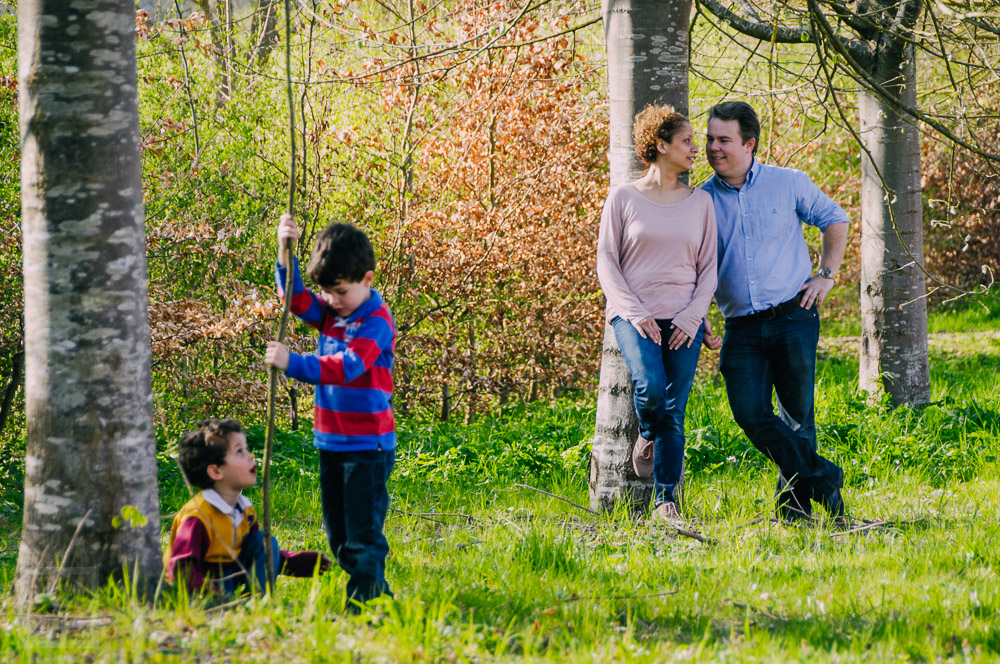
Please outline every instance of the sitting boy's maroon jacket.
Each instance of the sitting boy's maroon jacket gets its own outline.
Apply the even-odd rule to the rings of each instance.
[[[168,580],[174,582],[182,571],[186,574],[188,588],[200,590],[208,577],[218,577],[222,567],[234,562],[239,555],[244,537],[261,529],[250,500],[241,495],[235,508],[231,506],[212,488],[200,492],[185,504],[174,518],[165,562]],[[299,577],[311,577],[322,554],[312,551],[299,552],[280,551],[280,570],[282,574]]]

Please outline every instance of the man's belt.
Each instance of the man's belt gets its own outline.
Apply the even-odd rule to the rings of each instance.
[[[742,316],[727,319],[727,323],[747,322],[752,321],[758,322],[763,321],[769,321],[788,314],[800,306],[801,292],[793,298],[787,301],[763,310],[755,312]]]

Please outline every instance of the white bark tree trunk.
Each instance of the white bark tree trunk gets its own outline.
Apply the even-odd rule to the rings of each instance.
[[[859,386],[876,399],[887,393],[894,404],[922,405],[930,401],[927,337],[926,288],[923,267],[922,212],[919,136],[916,127],[902,119],[892,106],[869,94],[862,93],[858,99],[862,141],[872,157],[862,156],[861,314],[863,335],[859,367]],[[879,59],[876,77],[905,104],[916,107],[916,82],[914,53],[911,45],[900,58],[884,57]]]
[[[15,585],[18,601],[30,601],[36,592],[52,589],[58,580],[93,589],[103,586],[110,575],[138,572],[145,583],[156,582],[161,569],[160,526],[152,413],[144,230],[139,147],[133,2],[129,0],[23,0],[18,3],[18,28],[25,305],[27,443],[24,518]],[[147,519],[145,525],[112,524],[124,506],[132,506]]]
[[[689,53],[688,33],[691,5],[688,0],[602,0],[602,9],[606,40],[610,104],[610,167],[612,188],[642,176],[643,167],[635,155],[632,138],[632,126],[635,115],[650,103],[671,104],[680,112],[687,114]],[[623,501],[631,511],[643,511],[648,507],[652,493],[652,480],[637,478],[631,466],[631,451],[637,435],[637,424],[630,377],[611,328],[605,325],[595,431],[593,442],[589,484],[590,504],[594,510],[608,510]]]

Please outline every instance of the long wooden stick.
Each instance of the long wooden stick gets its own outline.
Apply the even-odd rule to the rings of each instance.
[[[278,371],[276,367],[272,366],[269,372],[266,439],[263,466],[263,523],[267,570],[268,593],[273,594],[275,586],[275,554],[271,532],[271,515],[270,470],[274,436],[275,398]],[[296,149],[294,100],[291,73],[291,0],[285,0],[285,48],[286,88],[289,116],[289,136],[290,158],[287,213],[294,216],[296,176]],[[291,296],[294,283],[295,266],[293,262],[295,240],[289,239],[281,249],[284,253],[286,270],[283,307],[276,341],[284,343],[290,309]]]

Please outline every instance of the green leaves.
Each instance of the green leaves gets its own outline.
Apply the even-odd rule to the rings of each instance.
[[[112,518],[112,527],[119,528],[127,523],[132,528],[145,527],[148,523],[148,519],[136,506],[130,505],[124,505],[120,511],[120,516],[116,516]]]

